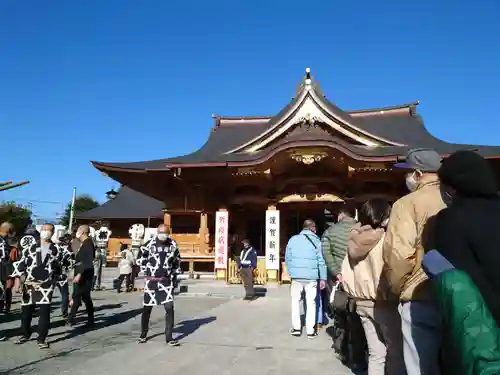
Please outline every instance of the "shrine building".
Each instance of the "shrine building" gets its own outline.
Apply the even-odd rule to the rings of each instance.
[[[127,186],[123,186],[116,192],[113,190],[107,193],[109,200],[97,207],[88,211],[80,213],[76,213],[75,217],[78,224],[92,224],[99,222],[99,227],[104,225],[112,230],[112,235],[108,242],[108,262],[113,263],[117,262],[115,257],[119,252],[121,242],[131,245],[131,239],[129,235],[129,230],[132,225],[137,224],[142,224],[147,228],[149,227],[154,228],[163,222],[164,215],[163,211],[165,207],[164,203],[153,198],[133,190]]]
[[[207,141],[200,149],[188,155],[149,161],[122,163],[92,162],[95,168],[124,186],[119,195],[125,191],[127,198],[121,208],[122,212],[137,199],[140,207],[147,205],[144,199],[156,202],[154,218],[155,225],[160,219],[171,229],[174,239],[179,243],[183,258],[191,263],[190,269],[198,266],[216,273],[217,278],[233,282],[239,281],[234,254],[239,255],[242,239],[248,238],[259,253],[257,282],[285,280],[286,272],[282,263],[286,244],[289,237],[299,232],[304,218],[316,219],[321,231],[325,224],[324,210],[334,213],[344,204],[358,205],[370,197],[381,197],[393,201],[406,193],[404,172],[391,168],[412,148],[433,148],[444,157],[458,150],[474,150],[491,161],[496,170],[500,172],[500,147],[448,143],[432,136],[425,128],[423,119],[417,112],[418,102],[379,108],[356,110],[343,110],[327,99],[320,87],[307,69],[294,98],[274,116],[242,117],[213,116],[214,124]],[[85,214],[89,219],[102,206]]]

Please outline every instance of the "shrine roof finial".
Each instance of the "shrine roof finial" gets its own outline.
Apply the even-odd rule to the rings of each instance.
[[[312,80],[310,72],[310,68],[306,68],[306,74],[304,84],[305,82],[306,87],[310,87],[310,86],[312,82]]]

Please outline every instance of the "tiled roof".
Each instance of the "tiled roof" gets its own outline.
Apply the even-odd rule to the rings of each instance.
[[[403,156],[410,148],[432,148],[442,154],[449,154],[462,149],[475,149],[484,157],[500,156],[500,147],[490,146],[447,143],[433,136],[425,128],[423,120],[416,112],[415,107],[418,102],[403,105],[367,110],[345,111],[326,99],[318,85],[311,79],[307,86],[304,82],[300,87],[302,91],[274,117],[216,117],[216,125],[212,130],[207,141],[199,150],[183,156],[130,163],[93,163],[100,171],[109,168],[145,170],[163,169],[171,167],[231,163],[255,162],[267,155],[279,146],[286,147],[285,143],[293,141],[300,143],[308,142],[325,143],[363,158],[394,157]],[[273,127],[289,115],[306,93],[308,89],[336,121],[344,122],[352,127],[353,131],[359,131],[376,139],[389,141],[375,147],[347,143],[327,134],[319,137],[303,134],[298,137],[275,141],[264,148],[254,152],[244,152],[241,148],[267,132],[275,132]]]
[[[163,218],[163,213],[164,203],[124,186],[119,189],[117,197],[113,200],[109,200],[103,204],[89,211],[76,215],[76,219],[121,219],[144,218]]]

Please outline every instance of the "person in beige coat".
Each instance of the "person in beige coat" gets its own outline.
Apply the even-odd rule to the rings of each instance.
[[[122,292],[121,291],[121,286],[124,279],[126,286],[126,292],[131,292],[132,290],[131,276],[133,271],[133,267],[135,264],[135,260],[134,256],[132,252],[126,244],[122,244],[120,250],[121,250],[120,254],[120,258],[118,266],[119,270],[119,276],[117,282],[116,288],[118,293]]]
[[[343,285],[346,291],[356,302],[356,311],[360,317],[367,341],[369,357],[368,364],[368,375],[398,375],[406,373],[403,357],[403,352],[400,316],[398,312],[398,300],[390,294],[390,290],[385,278],[381,277],[384,265],[383,256],[383,246],[386,227],[389,219],[391,208],[387,201],[380,199],[371,199],[364,203],[358,213],[359,223],[350,231],[348,239],[348,251],[342,266]]]

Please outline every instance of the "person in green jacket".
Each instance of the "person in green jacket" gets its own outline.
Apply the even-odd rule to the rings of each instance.
[[[338,213],[337,223],[332,225],[323,233],[322,240],[322,249],[323,255],[327,268],[327,277],[328,293],[330,293],[333,286],[337,281],[341,281],[341,270],[343,261],[347,253],[348,245],[348,237],[350,232],[357,223],[355,208],[349,205],[343,205]],[[343,360],[350,364],[351,369],[356,372],[360,371],[362,372],[367,368],[365,347],[366,342],[360,319],[355,311],[348,311],[342,324],[337,320],[334,325],[344,325],[344,329],[348,329],[349,333],[347,341],[345,343],[345,348],[349,348],[350,353],[344,352],[339,353]]]
[[[348,234],[357,222],[355,218],[355,208],[345,205],[340,210],[338,214],[338,220],[337,224],[331,225],[324,233],[322,237],[322,252],[327,266],[329,282],[335,281],[339,278],[342,264],[347,252]]]
[[[495,320],[492,316],[478,288],[466,272],[457,269],[436,250],[432,250],[424,256],[423,265],[424,270],[431,280],[431,284],[436,295],[439,308],[441,312],[443,325],[443,341],[441,357],[441,375],[489,375],[500,374],[500,333]]]

